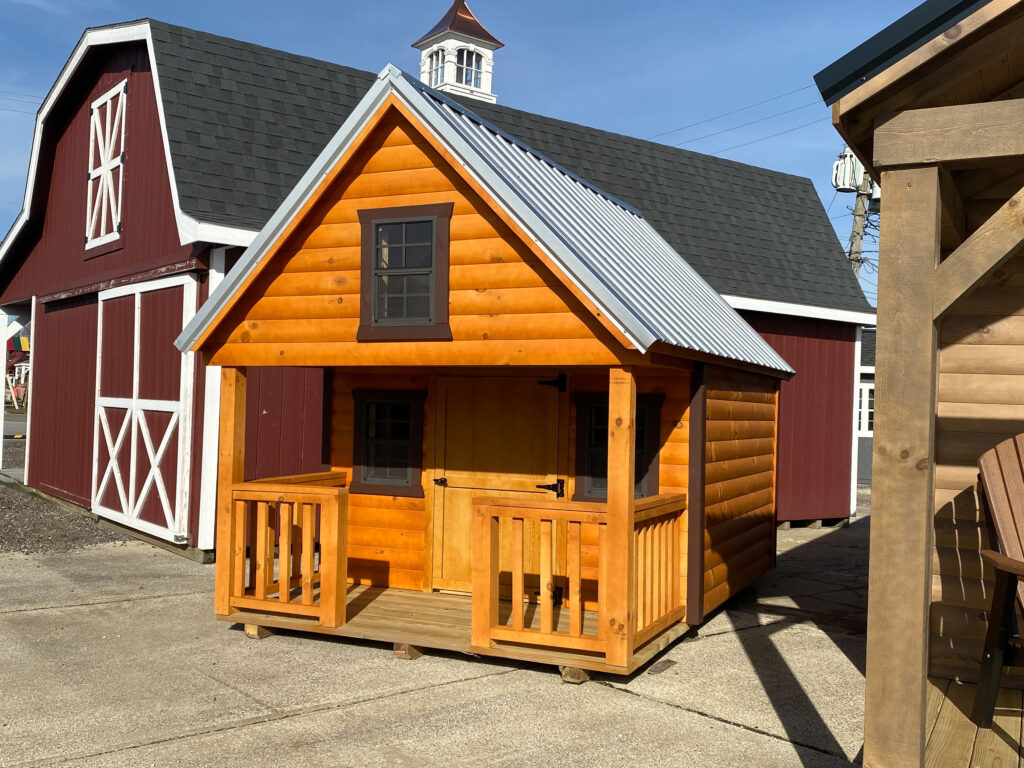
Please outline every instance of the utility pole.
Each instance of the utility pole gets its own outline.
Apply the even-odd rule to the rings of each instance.
[[[855,276],[859,278],[859,271],[864,260],[862,256],[862,250],[867,212],[867,206],[871,191],[871,179],[869,173],[865,170],[859,187],[853,212],[853,224],[849,244],[849,250],[848,257]]]

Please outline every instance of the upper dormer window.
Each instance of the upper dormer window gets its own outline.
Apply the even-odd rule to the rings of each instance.
[[[432,87],[436,87],[442,84],[444,79],[445,53],[443,49],[438,49],[430,54],[429,61],[429,83]]]
[[[121,229],[123,178],[123,168],[125,156],[125,130],[127,99],[127,78],[92,103],[90,110],[90,136],[85,243],[85,248],[90,249],[116,240],[120,237]]]
[[[481,89],[481,82],[483,66],[483,57],[481,53],[462,48],[457,51],[456,83]]]

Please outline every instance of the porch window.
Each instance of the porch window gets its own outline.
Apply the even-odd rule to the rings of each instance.
[[[450,220],[454,203],[360,211],[362,260],[360,326],[356,335],[359,341],[451,339],[448,317],[448,277]]]
[[[607,496],[608,398],[607,393],[574,393],[576,411],[576,474],[575,499],[604,500]],[[637,395],[635,427],[635,497],[640,498],[659,493],[659,478],[658,474],[660,435],[660,414],[663,396],[659,394]]]
[[[356,493],[416,497],[424,497],[421,481],[422,459],[422,424],[423,404],[426,394],[422,391],[354,390],[354,458],[351,491]]]
[[[124,176],[126,104],[128,79],[127,78],[90,104],[90,126],[85,246],[86,251],[120,240],[121,232],[122,197]]]

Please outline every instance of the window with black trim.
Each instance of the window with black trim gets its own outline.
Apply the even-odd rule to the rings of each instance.
[[[353,476],[350,488],[353,493],[423,497],[421,478],[422,466],[422,433],[423,405],[426,395],[423,391],[354,390],[354,431]]]
[[[356,340],[406,340],[451,339],[448,317],[448,279],[450,223],[454,203],[400,207],[360,211],[362,264],[360,324]]]
[[[608,393],[576,392],[573,396],[576,409],[576,470],[575,499],[604,500],[607,496]],[[660,414],[664,396],[660,394],[644,394],[636,397],[635,440],[635,497],[639,498],[658,494],[659,488]]]

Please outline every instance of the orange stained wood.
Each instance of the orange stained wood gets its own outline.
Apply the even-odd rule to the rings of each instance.
[[[212,364],[283,365],[506,365],[607,365],[625,362],[642,363],[642,358],[602,312],[568,281],[549,258],[488,195],[427,131],[393,97],[380,109],[354,146],[331,171],[196,345],[208,351]],[[355,342],[360,313],[361,275],[360,210],[453,202],[450,245],[449,294],[451,341],[415,342]]]
[[[437,588],[470,591],[472,575],[471,538],[474,499],[480,497],[508,497],[534,501],[556,500],[555,492],[536,487],[558,481],[558,391],[534,378],[440,378],[438,384],[438,412],[436,430],[437,479],[445,484],[434,487],[433,530],[433,586]],[[529,520],[524,531],[527,572],[540,575],[540,526]],[[498,556],[511,562],[512,536],[502,536],[508,550]]]

